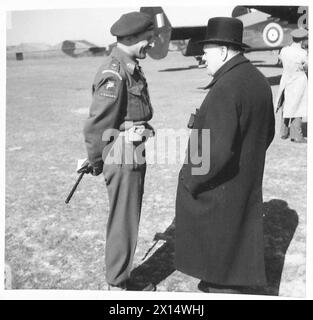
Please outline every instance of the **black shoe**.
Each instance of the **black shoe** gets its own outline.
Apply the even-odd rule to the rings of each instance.
[[[223,286],[213,285],[205,281],[200,281],[198,285],[198,289],[203,292],[210,293],[216,293],[235,294],[239,294],[243,293],[241,289],[241,287],[225,286],[225,287]]]
[[[198,284],[198,288],[200,291],[209,293],[210,291],[209,292],[210,287],[209,289],[209,284],[206,282],[201,280]]]

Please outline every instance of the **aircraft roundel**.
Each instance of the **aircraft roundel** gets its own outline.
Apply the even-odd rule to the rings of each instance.
[[[272,23],[267,24],[264,29],[263,32],[263,39],[266,45],[267,45],[271,47],[279,46],[282,42],[284,37],[284,32],[281,26],[278,24],[274,22],[270,22]]]

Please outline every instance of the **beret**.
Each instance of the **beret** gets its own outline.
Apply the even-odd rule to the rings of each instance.
[[[290,33],[293,38],[306,38],[308,35],[308,31],[306,29],[300,28],[298,29],[293,30],[291,33]]]
[[[131,12],[121,16],[120,19],[115,22],[112,26],[110,30],[112,35],[117,37],[121,37],[134,35],[145,31],[151,28],[152,29],[154,24],[153,20],[150,15],[147,14],[142,12]]]

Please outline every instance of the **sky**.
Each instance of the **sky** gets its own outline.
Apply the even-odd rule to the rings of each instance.
[[[120,6],[122,7],[90,8],[55,9],[37,10],[15,10],[7,13],[7,22],[6,26],[7,32],[7,45],[16,45],[27,42],[36,42],[54,45],[64,40],[86,40],[100,46],[105,46],[115,41],[115,39],[110,33],[110,26],[124,13],[139,10],[140,6]],[[173,26],[192,25],[206,25],[209,18],[213,16],[230,16],[233,6],[169,6],[163,6],[164,10]]]

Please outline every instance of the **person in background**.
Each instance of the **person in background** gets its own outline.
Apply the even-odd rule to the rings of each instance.
[[[280,53],[279,58],[281,60],[283,67],[283,71],[278,91],[276,103],[276,111],[282,108],[282,116],[280,133],[281,139],[288,139],[290,136],[290,140],[294,142],[301,143],[306,142],[302,132],[302,119],[307,117],[308,93],[308,81],[307,77],[308,59],[308,51],[302,47],[308,39],[308,31],[304,29],[296,29],[291,33],[293,40],[292,44],[283,48]]]

